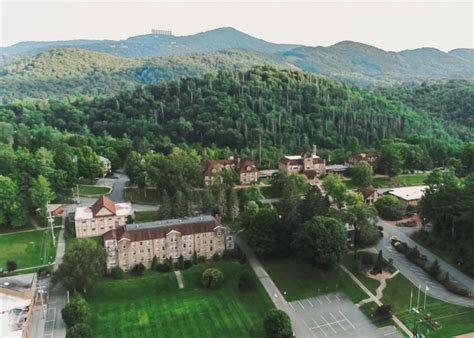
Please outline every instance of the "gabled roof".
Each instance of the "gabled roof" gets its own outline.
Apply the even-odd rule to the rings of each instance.
[[[256,172],[258,171],[254,162],[249,160],[246,160],[242,162],[239,169],[239,173],[243,173]]]
[[[363,196],[364,200],[365,200],[371,196],[378,191],[377,190],[375,187],[371,186],[366,186],[368,187],[363,187],[358,189],[357,191],[359,191]]]
[[[203,175],[208,176],[212,175],[212,170],[217,167],[221,166],[225,167],[226,166],[230,166],[234,169],[239,173],[254,172],[258,171],[253,161],[247,160],[242,161],[238,158],[233,159],[219,160],[206,160],[204,164],[204,168]]]
[[[286,165],[303,165],[303,160],[304,158],[308,158],[312,156],[313,160],[313,164],[317,164],[325,162],[323,160],[323,159],[318,156],[311,153],[311,152],[307,152],[302,155],[287,155],[281,158],[280,158],[279,162]]]
[[[106,196],[104,195],[100,197],[99,198],[90,208],[92,212],[93,217],[95,217],[99,211],[103,209],[104,208],[111,212],[114,215],[116,215],[116,210],[115,203]]]

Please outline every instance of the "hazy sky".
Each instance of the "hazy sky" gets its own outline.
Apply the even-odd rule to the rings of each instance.
[[[397,2],[283,2],[231,2],[207,3],[194,1],[185,3],[181,2],[166,3],[148,2],[81,2],[77,1],[59,2],[26,2],[1,0],[0,46],[6,46],[22,41],[76,39],[123,39],[130,36],[149,33],[151,28],[172,30],[175,35],[187,35],[224,26],[231,26],[244,32],[271,42],[327,46],[342,40],[350,40],[367,43],[383,49],[396,51],[421,47],[435,47],[445,51],[462,47],[473,48],[473,2],[423,2],[413,3],[409,1]]]

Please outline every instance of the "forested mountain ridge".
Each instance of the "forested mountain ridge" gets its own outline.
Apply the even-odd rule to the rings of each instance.
[[[61,48],[40,53],[30,58],[17,61],[0,69],[0,102],[7,103],[15,99],[27,97],[40,98],[49,98],[79,95],[111,95],[126,89],[131,89],[138,84],[154,83],[183,76],[194,76],[206,73],[215,72],[220,69],[237,69],[260,65],[285,66],[258,52],[239,50],[228,50],[208,54],[202,53],[196,54],[149,58],[125,58],[102,53],[93,52],[83,49]]]
[[[169,36],[165,35],[149,34],[130,37],[128,39],[116,41],[110,40],[85,40],[22,42],[8,47],[0,48],[0,52],[5,55],[14,54],[34,55],[40,52],[57,48],[65,47],[80,48],[92,51],[106,53],[118,56],[129,57],[140,57],[182,55],[197,53],[221,51],[227,49],[246,49],[269,54],[288,50],[299,46],[297,45],[272,43],[256,38],[230,27],[224,27],[186,36]]]
[[[281,53],[281,59],[307,71],[329,76],[345,82],[361,85],[375,85],[379,86],[411,82],[418,82],[425,79],[474,79],[474,58],[468,58],[473,53],[471,49],[454,50],[449,54],[433,48],[422,48],[397,52],[388,52],[369,45],[348,41],[343,41],[332,46],[326,47],[301,47]]]
[[[470,49],[456,49],[446,53],[433,48],[422,48],[397,52],[388,52],[366,44],[349,41],[343,41],[328,47],[311,47],[270,43],[250,36],[231,28],[223,28],[188,36],[141,35],[118,41],[105,41],[83,40],[48,42],[26,42],[0,49],[2,56],[0,67],[0,102],[7,103],[15,99],[27,97],[40,98],[54,97],[59,98],[71,95],[110,95],[132,87],[137,84],[147,84],[184,76],[193,76],[221,69],[236,69],[259,65],[269,65],[299,69],[334,78],[341,81],[363,87],[376,87],[409,83],[419,83],[426,80],[474,79],[474,51]]]
[[[474,82],[465,80],[451,80],[446,82],[433,82],[423,83],[419,85],[405,86],[396,86],[388,88],[382,88],[378,92],[392,100],[406,104],[415,110],[424,112],[440,119],[448,131],[455,129],[458,134],[472,135],[474,130]]]
[[[402,138],[423,145],[435,161],[450,152],[461,144],[460,136],[455,133],[448,134],[437,119],[375,93],[368,92],[333,80],[299,71],[260,66],[244,71],[221,71],[217,73],[168,81],[123,92],[110,98],[78,99],[67,102],[48,100],[18,103],[0,108],[0,120],[10,123],[41,124],[76,133],[92,133],[96,135],[110,135],[115,138],[121,138],[127,135],[147,148],[160,149],[167,144],[184,144],[233,149],[240,153],[256,152],[260,141],[264,150],[278,149],[278,154],[285,152],[299,152],[316,144],[323,149],[338,149],[351,137],[358,139],[361,144],[372,146],[383,139],[391,137]]]

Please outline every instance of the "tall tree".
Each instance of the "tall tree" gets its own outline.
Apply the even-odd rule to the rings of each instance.
[[[389,140],[383,144],[380,151],[380,155],[377,161],[377,166],[380,171],[390,177],[394,177],[402,173],[402,169],[404,164],[400,149],[400,146],[396,144],[393,140]]]
[[[329,173],[323,180],[323,187],[326,192],[333,200],[336,204],[339,209],[342,209],[344,205],[347,189],[340,175]]]
[[[105,260],[105,251],[94,241],[88,239],[84,239],[79,241],[74,242],[64,255],[63,261],[53,276],[53,283],[60,283],[68,290],[73,291],[84,292],[93,288],[98,280],[104,274]]]
[[[347,241],[346,232],[343,224],[338,220],[334,218],[322,216],[315,216],[298,228],[291,246],[294,253],[303,261],[309,264],[321,267],[325,269],[330,269],[334,267],[336,263],[340,260],[346,251],[346,245]]]
[[[361,186],[367,186],[371,184],[372,183],[373,175],[373,169],[371,165],[367,162],[365,161],[359,161],[352,169],[352,180],[357,184]]]
[[[51,202],[54,198],[54,193],[51,189],[50,183],[48,181],[44,176],[40,175],[37,179],[32,180],[32,185],[30,189],[30,194],[31,202],[33,209],[38,210],[38,215],[41,222],[45,225],[48,217],[47,204]]]

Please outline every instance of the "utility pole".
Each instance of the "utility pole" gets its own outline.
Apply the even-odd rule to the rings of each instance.
[[[420,298],[421,284],[418,286],[418,290],[417,305],[417,313],[419,310],[419,302]]]
[[[48,205],[46,205],[46,206],[48,213],[48,221],[50,225],[51,232],[53,243],[54,248],[56,246],[55,239],[54,228],[53,223],[54,225],[54,220],[52,216],[52,212],[48,210]]]

